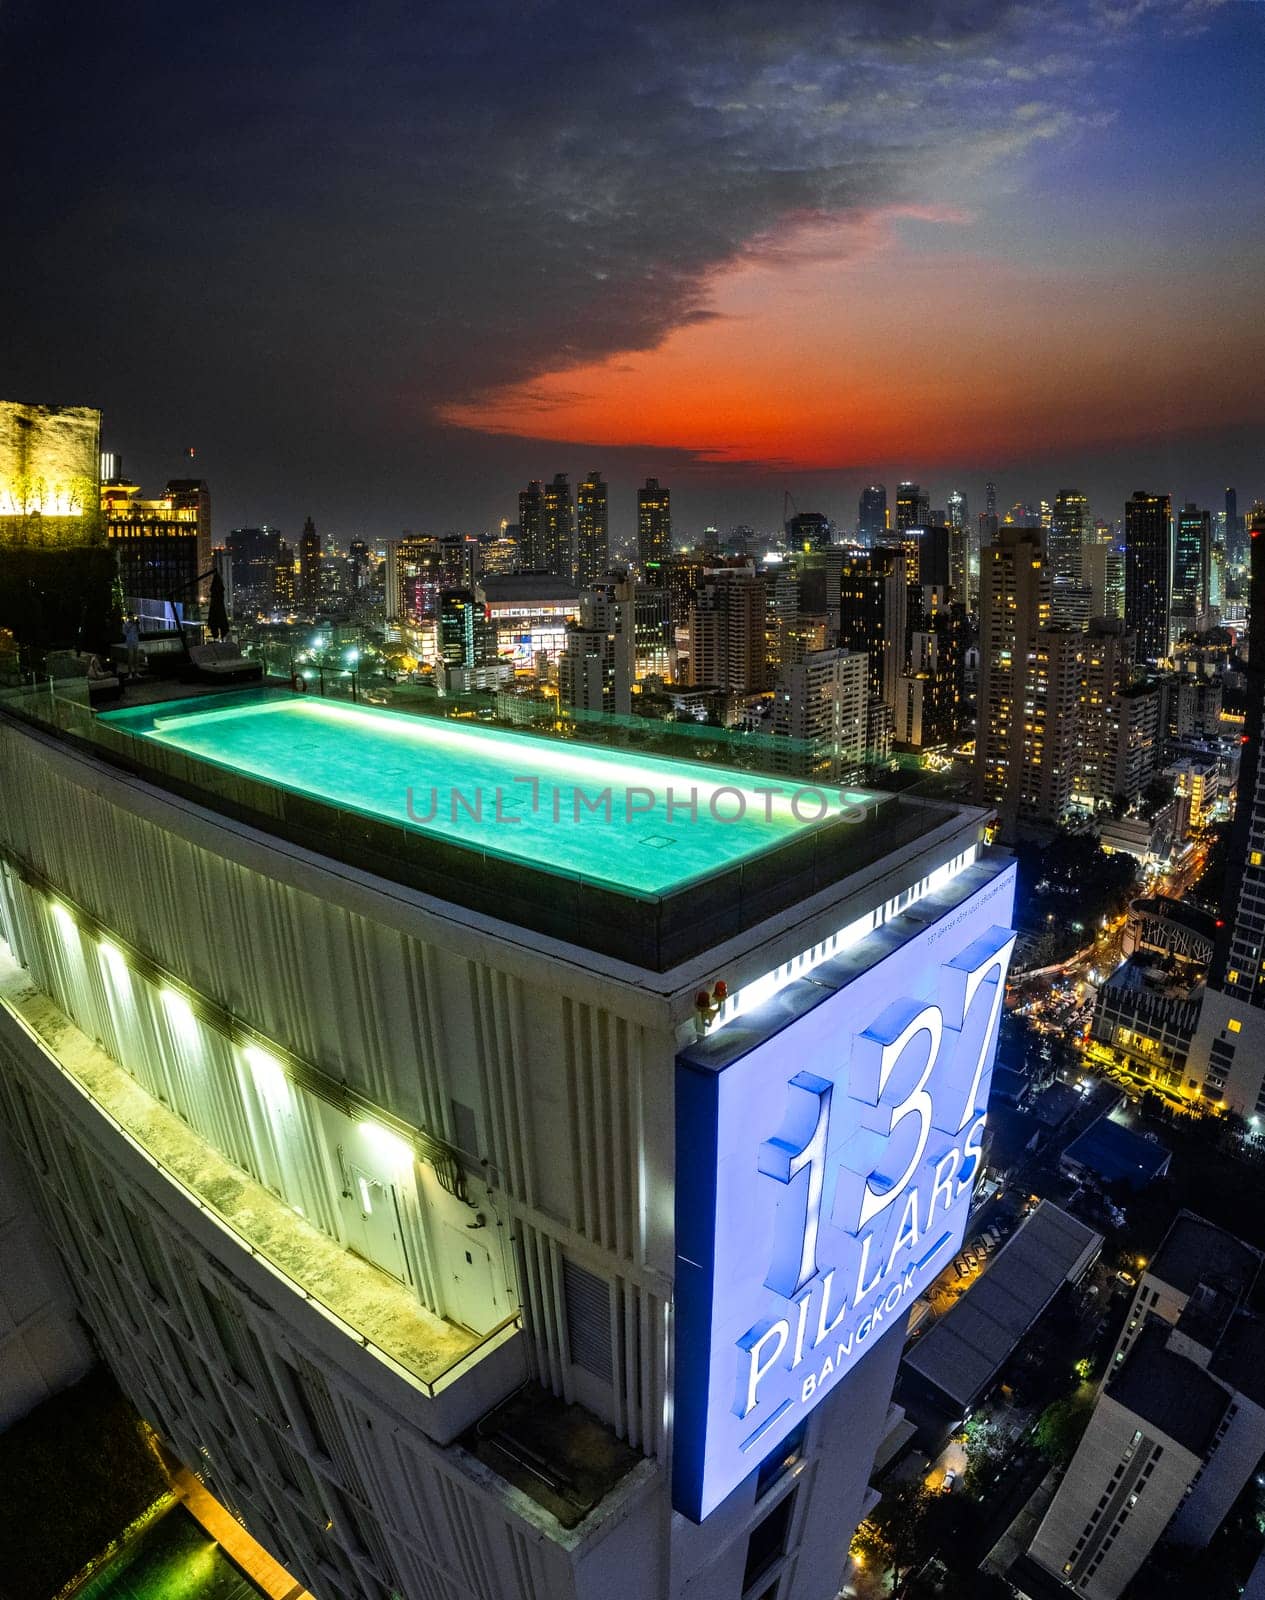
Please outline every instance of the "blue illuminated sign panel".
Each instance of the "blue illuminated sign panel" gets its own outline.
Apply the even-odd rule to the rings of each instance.
[[[677,1233],[674,1506],[701,1521],[747,1476],[903,1315],[961,1244],[978,1171],[988,1091],[1011,951],[1014,868],[1009,864],[973,893],[903,941],[897,926],[872,935],[853,953],[814,971],[813,981],[834,991],[744,1051],[745,1027],[715,1035],[677,1057]]]

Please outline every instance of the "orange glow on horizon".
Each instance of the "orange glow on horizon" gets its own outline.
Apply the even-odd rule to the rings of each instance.
[[[845,256],[824,249],[749,256],[712,277],[712,319],[675,329],[656,348],[555,371],[438,410],[441,420],[466,429],[579,444],[681,449],[711,462],[826,470],[916,455],[923,466],[1084,445],[1101,446],[1250,416],[1259,408],[1250,373],[1262,354],[1260,331],[1241,326],[1208,284],[1143,281],[1110,264],[1053,270],[948,250],[945,226],[966,219],[926,215],[915,243],[883,226]]]

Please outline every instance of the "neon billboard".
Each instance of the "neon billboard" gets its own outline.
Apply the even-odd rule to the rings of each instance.
[[[759,1013],[681,1053],[677,1062],[677,1198],[676,1353],[673,1504],[684,1514],[701,1521],[753,1471],[903,1315],[961,1244],[980,1163],[987,1097],[1011,951],[1014,867],[1008,863],[966,896],[947,892],[935,922],[898,920],[818,970],[795,998],[788,991]]]

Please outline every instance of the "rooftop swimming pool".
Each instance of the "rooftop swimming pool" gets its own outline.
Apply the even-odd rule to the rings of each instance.
[[[795,780],[510,732],[482,725],[423,717],[271,689],[256,689],[105,713],[99,720],[111,728],[282,790],[475,851],[640,897],[658,898],[836,824],[871,819],[886,795],[838,787],[814,787]]]

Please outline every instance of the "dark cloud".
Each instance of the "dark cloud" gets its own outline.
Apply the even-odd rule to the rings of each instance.
[[[102,402],[112,440],[155,455],[197,436],[250,494],[303,478],[314,495],[397,508],[432,475],[475,470],[477,445],[435,425],[435,407],[544,370],[653,345],[672,328],[707,315],[706,275],[794,217],[852,216],[921,199],[1083,116],[1077,72],[1099,35],[1137,24],[1142,0],[1039,7],[1002,0],[828,0],[604,6],[521,0],[516,3],[127,5],[65,8],[14,0],[0,12],[0,106],[10,180],[0,261],[0,369],[15,394]],[[1158,9],[1185,23],[1205,9],[1199,0],[1172,0]],[[1042,116],[1015,117],[1038,79]]]

